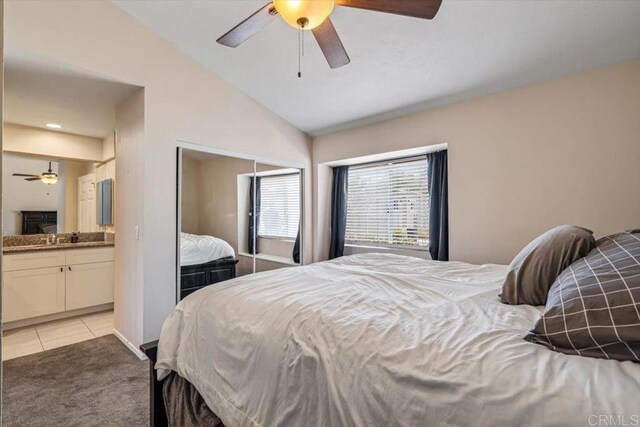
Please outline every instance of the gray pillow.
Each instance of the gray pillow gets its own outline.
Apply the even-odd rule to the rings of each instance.
[[[633,230],[599,239],[596,246],[587,256],[575,262],[559,276],[549,291],[549,296],[544,313],[531,332],[525,339],[563,353],[591,357],[640,362],[640,230]]]
[[[508,273],[502,287],[501,299],[503,303],[517,305],[515,304],[545,305],[549,289],[561,272],[574,262],[588,254],[596,245],[592,231],[578,226],[562,225],[546,232],[528,244],[513,260],[509,266]]]

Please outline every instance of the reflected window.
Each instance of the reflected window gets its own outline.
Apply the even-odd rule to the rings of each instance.
[[[284,175],[266,176],[261,177],[260,182],[260,200],[258,237],[288,239],[294,240],[297,236],[300,217],[300,175],[296,173]]]

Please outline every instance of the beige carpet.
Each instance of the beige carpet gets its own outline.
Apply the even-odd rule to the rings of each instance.
[[[19,426],[149,426],[148,362],[139,360],[112,334],[103,337],[48,351],[3,362],[3,408],[2,419],[4,427]]]

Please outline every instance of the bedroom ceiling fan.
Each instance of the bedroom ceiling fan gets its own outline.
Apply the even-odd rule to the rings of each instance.
[[[58,175],[52,171],[51,162],[49,163],[48,171],[38,175],[29,174],[13,173],[13,176],[24,177],[26,181],[42,181],[43,184],[52,185],[56,183],[58,179]]]
[[[228,47],[237,47],[271,22],[279,15],[290,25],[300,31],[299,37],[300,43],[299,52],[303,52],[302,43],[303,31],[311,31],[320,47],[331,68],[338,68],[349,63],[350,59],[330,19],[334,6],[341,6],[426,19],[434,18],[440,7],[442,0],[273,0],[218,39],[217,42]]]

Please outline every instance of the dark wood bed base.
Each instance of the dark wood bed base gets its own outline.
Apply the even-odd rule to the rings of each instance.
[[[192,293],[202,288],[216,283],[235,278],[236,276],[236,265],[239,261],[232,257],[228,257],[201,264],[181,267],[180,300]]]
[[[236,277],[236,265],[239,261],[232,257],[228,257],[201,264],[181,267],[180,299],[184,298],[188,295],[204,287],[227,280],[232,279]],[[168,426],[168,421],[163,396],[163,382],[157,380],[155,369],[157,357],[158,340],[140,345],[141,351],[148,357],[150,369],[149,371],[150,397],[150,426],[155,427],[164,427]]]
[[[184,298],[188,295],[204,287],[236,277],[236,265],[239,261],[232,257],[228,257],[201,264],[181,267],[180,299]],[[168,422],[163,395],[163,381],[158,381],[155,370],[155,366],[157,359],[158,340],[140,345],[141,351],[148,357],[150,369],[149,371],[150,397],[150,427],[168,427]]]
[[[157,360],[157,354],[158,340],[141,345],[140,347],[141,351],[149,358],[150,374],[150,427],[168,427],[168,421],[163,397],[162,386],[163,382],[157,380],[155,369],[155,364]]]

